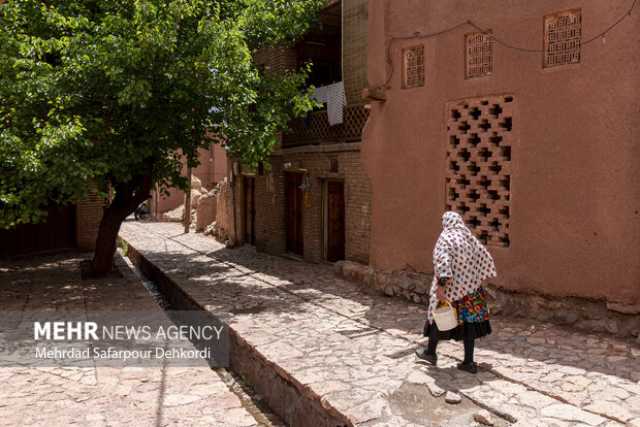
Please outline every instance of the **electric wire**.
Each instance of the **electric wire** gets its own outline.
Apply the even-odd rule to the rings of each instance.
[[[463,27],[468,26],[486,35],[490,36],[492,40],[504,47],[513,50],[528,53],[543,53],[544,49],[527,48],[513,45],[500,38],[495,36],[491,31],[477,24],[473,20],[468,20],[458,24],[436,32],[425,34],[418,32],[404,36],[395,36],[388,39],[386,54],[386,61],[390,69],[389,76],[383,86],[388,86],[392,79],[394,74],[394,68],[391,56],[391,52],[394,42],[405,40],[422,40],[432,38],[455,31]],[[605,29],[594,36],[582,42],[580,46],[586,46],[599,39],[603,38],[611,31],[631,15],[639,0],[634,0],[628,10],[614,22]]]

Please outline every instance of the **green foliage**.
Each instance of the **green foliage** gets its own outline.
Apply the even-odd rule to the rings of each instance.
[[[323,0],[112,0],[63,0],[57,1],[11,0],[0,6],[0,228],[39,220],[47,203],[63,204],[83,197],[93,182],[103,189],[150,177],[155,184],[184,187],[186,181],[181,177],[180,153],[195,153],[198,147],[209,146],[208,136],[215,135],[226,142],[228,150],[243,162],[255,164],[268,155],[275,142],[276,132],[284,128],[289,120],[310,110],[314,104],[302,90],[308,69],[271,77],[263,76],[252,61],[252,49],[294,39],[308,28],[322,4]]]

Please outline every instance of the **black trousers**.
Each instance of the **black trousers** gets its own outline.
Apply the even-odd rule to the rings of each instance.
[[[468,364],[473,363],[474,357],[475,338],[465,336],[463,340],[464,348],[464,359],[463,363]],[[437,345],[439,341],[439,331],[434,321],[434,323],[430,325],[429,332],[429,338],[427,350],[427,354],[436,354]]]

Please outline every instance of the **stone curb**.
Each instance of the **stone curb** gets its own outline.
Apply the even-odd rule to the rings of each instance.
[[[305,386],[292,377],[282,368],[268,359],[239,335],[235,329],[229,326],[231,370],[240,375],[254,388],[256,392],[262,395],[269,406],[287,425],[311,425],[319,427],[341,427],[354,426],[353,422],[337,410],[328,402],[311,391]],[[154,281],[160,290],[174,307],[184,310],[207,310],[198,303],[160,269],[147,259],[129,242],[121,238],[119,239],[127,244],[127,256],[140,270],[148,279]]]

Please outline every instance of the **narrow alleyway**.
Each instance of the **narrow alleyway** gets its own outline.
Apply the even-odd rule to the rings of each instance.
[[[454,367],[463,351],[457,343],[443,343],[438,368],[428,368],[415,362],[413,351],[424,340],[419,333],[424,320],[424,308],[404,301],[365,293],[355,285],[335,277],[330,266],[308,264],[256,253],[250,246],[232,250],[201,234],[183,234],[179,224],[127,222],[120,233],[132,251],[153,265],[194,302],[226,320],[244,347],[237,368],[261,384],[256,384],[275,411],[295,425],[297,408],[314,408],[317,412],[358,425],[402,426],[415,425],[470,425],[472,416],[482,407],[493,413],[493,422],[523,426],[640,426],[640,348],[636,343],[564,329],[550,324],[532,324],[522,320],[499,317],[494,320],[494,335],[480,341],[477,356],[482,368],[477,377],[457,371]],[[282,378],[300,395],[299,402],[284,401],[277,393],[278,386],[267,387],[273,376]],[[255,372],[241,359],[249,357],[262,362],[272,372]],[[448,390],[464,396],[462,405],[445,404],[444,395]]]
[[[230,426],[245,427],[263,425],[246,409],[238,395],[228,388],[228,382],[207,366],[103,366],[91,361],[78,367],[67,364],[38,366],[8,364],[0,358],[0,425],[13,426],[45,425],[50,426],[154,426],[175,425]],[[123,311],[148,313],[161,310],[140,280],[119,256],[117,265],[123,276],[80,281],[79,263],[87,254],[67,253],[53,256],[32,257],[27,260],[0,263],[0,309],[4,313],[21,312],[28,316],[29,312],[46,310],[57,313],[86,313]],[[0,333],[0,347],[11,346]]]

